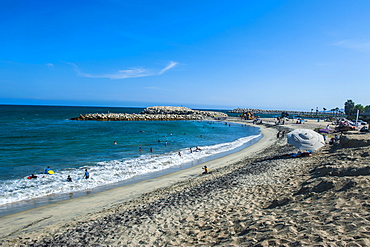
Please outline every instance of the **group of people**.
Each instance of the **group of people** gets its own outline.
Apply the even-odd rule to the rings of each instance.
[[[51,170],[50,166],[49,166],[45,169],[44,174],[53,174],[55,173]],[[87,169],[85,169],[85,172],[83,178],[85,179],[89,179],[90,177],[90,175]],[[32,174],[27,178],[30,179],[36,179],[39,177],[34,174]],[[67,182],[72,182],[72,179],[70,175],[68,175],[67,180]]]
[[[90,177],[90,175],[87,169],[85,169],[85,172],[83,178],[85,179],[89,179]],[[72,182],[72,177],[71,179],[70,175],[68,175],[67,180],[67,182]]]

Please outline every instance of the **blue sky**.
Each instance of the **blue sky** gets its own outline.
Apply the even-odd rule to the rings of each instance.
[[[348,98],[364,106],[370,104],[370,0],[349,1],[345,0],[278,0],[192,1],[107,0],[101,1],[58,0],[54,1],[0,0],[0,104],[31,104],[111,106],[130,106],[144,107],[156,105],[188,106],[192,108],[229,109],[240,107],[270,109],[304,110],[341,107]]]

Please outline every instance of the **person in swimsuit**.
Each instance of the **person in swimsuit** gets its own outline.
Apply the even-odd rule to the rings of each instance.
[[[48,166],[45,170],[44,174],[45,172],[45,174],[49,174],[50,169],[51,171],[50,166]]]
[[[87,179],[89,178],[89,173],[87,169],[85,169],[85,173],[84,178]]]

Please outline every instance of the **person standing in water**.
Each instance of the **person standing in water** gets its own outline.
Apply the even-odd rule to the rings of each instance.
[[[87,179],[89,178],[89,173],[87,169],[85,169],[85,173],[84,178]]]

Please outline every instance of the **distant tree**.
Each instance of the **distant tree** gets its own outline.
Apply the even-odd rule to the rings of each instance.
[[[358,104],[354,106],[354,113],[358,113],[356,112],[359,111],[359,113],[363,113],[365,110],[365,108],[360,104]]]
[[[340,114],[339,113],[339,108],[337,106],[335,109],[336,115]]]
[[[348,116],[352,115],[354,111],[355,103],[351,100],[347,100],[344,105],[344,109],[347,116]]]
[[[368,105],[364,107],[364,110],[370,109],[370,105]]]

